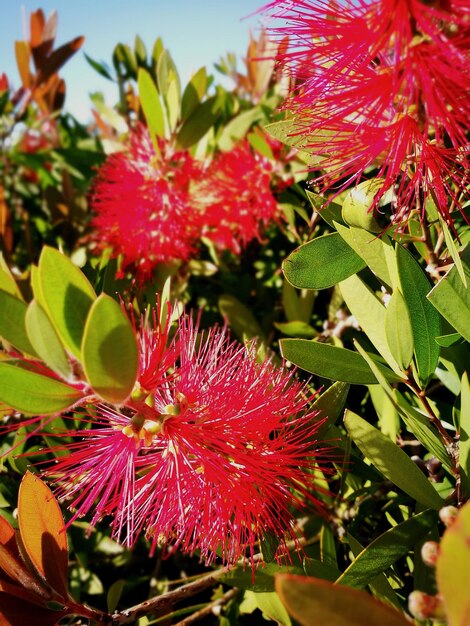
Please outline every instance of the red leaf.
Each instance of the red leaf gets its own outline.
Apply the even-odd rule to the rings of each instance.
[[[37,85],[48,79],[53,74],[59,70],[66,62],[70,58],[80,49],[84,41],[84,37],[80,36],[61,46],[52,52],[45,60],[40,69],[37,76]]]
[[[30,41],[31,47],[35,47],[41,44],[43,40],[43,35],[45,23],[45,18],[44,13],[41,8],[37,10],[31,12],[30,17]]]
[[[36,606],[18,598],[0,592],[0,626],[18,626],[23,625],[46,626],[54,626],[67,613],[63,611],[54,611],[41,607]]]
[[[27,471],[22,480],[18,498],[18,519],[22,543],[31,562],[41,576],[61,597],[66,598],[67,593],[68,546],[63,519],[60,508],[50,489],[36,476]]]
[[[41,600],[49,600],[52,594],[42,586],[42,585],[28,569],[26,565],[11,551],[5,545],[0,545],[0,579],[7,583],[13,582],[17,583],[23,588],[31,592]]]

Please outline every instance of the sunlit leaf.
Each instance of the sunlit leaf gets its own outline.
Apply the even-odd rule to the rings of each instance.
[[[44,580],[65,599],[67,594],[68,546],[63,517],[57,501],[48,487],[36,476],[28,472],[23,477],[20,487],[18,497],[18,520],[22,543],[31,562]]]
[[[138,82],[139,94],[142,107],[149,129],[159,137],[165,137],[165,118],[163,108],[157,88],[149,73],[141,68],[138,73]]]
[[[0,337],[7,341],[20,351],[30,355],[36,355],[36,352],[27,335],[25,321],[27,306],[24,301],[19,299],[4,291],[0,290],[0,308],[1,312],[0,319]]]

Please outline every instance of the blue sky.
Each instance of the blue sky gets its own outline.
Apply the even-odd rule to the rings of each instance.
[[[2,26],[2,36],[0,40],[0,73],[5,71],[14,86],[18,86],[19,79],[14,56],[14,40],[24,38],[24,21],[29,33],[29,15],[31,11],[41,7],[47,15],[55,8],[58,12],[59,21],[56,45],[61,44],[79,35],[85,35],[85,43],[82,49],[95,60],[111,63],[112,50],[118,41],[132,45],[138,33],[150,50],[157,36],[162,36],[165,45],[174,58],[184,83],[190,77],[191,73],[203,65],[212,71],[212,64],[228,51],[243,55],[247,47],[250,28],[255,34],[259,24],[259,17],[247,17],[263,5],[266,0],[133,0],[33,0],[0,0],[0,22]],[[60,73],[67,83],[66,108],[72,111],[80,120],[85,121],[89,118],[90,103],[88,93],[102,90],[108,103],[113,104],[117,99],[115,86],[97,74],[88,64],[81,50],[68,63]]]

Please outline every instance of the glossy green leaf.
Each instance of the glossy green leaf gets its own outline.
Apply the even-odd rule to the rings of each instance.
[[[81,343],[87,315],[96,296],[92,286],[81,271],[64,255],[57,250],[46,246],[42,251],[39,261],[38,272],[38,281],[40,286],[41,298],[36,298],[46,311],[65,347],[80,361],[81,357]]]
[[[413,334],[415,358],[419,377],[423,385],[427,383],[434,373],[438,363],[440,348],[434,339],[441,334],[441,327],[439,315],[427,298],[431,286],[424,272],[409,251],[400,245],[396,246],[396,254],[401,290],[408,307]]]
[[[394,404],[387,393],[383,388],[382,385],[371,385],[369,388],[370,397],[379,418],[379,425],[381,432],[395,442],[400,430],[400,421],[398,412]],[[379,384],[381,381],[379,378]]]
[[[20,351],[30,355],[36,355],[34,348],[30,341],[26,332],[25,317],[26,317],[27,305],[24,301],[19,299],[7,292],[0,290],[0,338],[4,339]]]
[[[371,342],[386,361],[390,368],[394,370],[397,375],[401,374],[400,368],[390,350],[386,333],[386,315],[387,311],[382,303],[366,284],[356,275],[353,275],[340,283],[341,292],[348,307]]]
[[[334,226],[342,238],[363,260],[370,269],[386,286],[395,288],[398,284],[398,276],[396,266],[395,255],[393,247],[388,236],[384,235],[380,238],[361,228],[347,227],[335,221]]]
[[[455,265],[439,282],[431,291],[427,297],[432,304],[441,314],[466,340],[470,342],[470,289],[464,285],[457,269]],[[462,254],[461,260],[463,268],[468,284],[470,280],[470,245],[467,246]]]
[[[298,339],[284,339],[280,341],[283,357],[303,369],[324,378],[355,384],[377,384],[377,379],[362,356],[350,350],[314,341]],[[390,370],[381,364],[376,365],[387,379],[393,382],[397,382],[401,379]]]
[[[296,288],[319,289],[329,288],[366,267],[364,262],[337,233],[331,233],[317,238],[301,246],[292,252],[284,261],[282,267],[286,279]]]
[[[441,539],[438,559],[436,565],[436,577],[438,589],[442,595],[448,619],[449,626],[468,626],[470,613],[470,595],[468,591],[468,582],[470,578],[470,504],[468,501],[460,511],[456,519],[446,531]]]
[[[376,196],[383,186],[385,180],[381,179],[367,180],[351,188],[347,193],[344,199],[342,207],[342,215],[343,219],[348,225],[363,229],[373,233],[378,233],[382,232],[383,228],[377,221],[374,210],[371,210]]]
[[[105,400],[114,403],[121,403],[131,394],[137,377],[138,369],[138,350],[134,331],[130,322],[120,306],[116,301],[106,294],[101,294],[91,308],[86,324],[82,344],[83,364],[86,377],[96,394]]]
[[[274,323],[274,325],[279,331],[285,335],[292,337],[299,338],[312,339],[319,334],[313,327],[308,324],[304,322],[298,321],[291,321],[293,322],[279,323]]]
[[[470,498],[470,387],[468,373],[466,372],[462,375],[461,386],[460,420],[459,459],[462,496],[466,498]]]
[[[312,146],[313,138],[305,135],[301,128],[297,125],[293,119],[288,120],[284,120],[268,124],[264,126],[264,130],[272,136],[282,142],[297,149],[299,152],[298,156],[309,166],[318,165],[325,161],[325,155],[321,155],[321,144],[316,147]]]
[[[438,522],[438,514],[432,510],[426,510],[395,526],[379,536],[366,547],[360,553],[335,582],[356,589],[362,589],[372,581],[400,558],[408,553]]]
[[[207,75],[206,68],[202,67],[192,76],[185,89],[182,96],[181,113],[182,121],[186,120],[199,104],[205,94],[207,87]]]
[[[191,114],[186,120],[180,130],[177,136],[177,142],[178,146],[184,149],[189,148],[198,142],[207,132],[213,125],[217,118],[216,107],[216,97],[211,97],[196,107]]]
[[[180,103],[179,96],[178,85],[176,80],[172,80],[169,85],[165,99],[167,110],[167,116],[169,124],[170,129],[170,133],[174,131],[177,125],[179,120],[180,110]]]
[[[328,430],[329,426],[335,423],[343,411],[350,386],[348,383],[337,381],[325,390],[312,404],[312,409],[318,411],[320,419],[326,418],[324,422],[318,430],[319,439]]]
[[[157,88],[153,80],[148,72],[141,68],[138,73],[138,83],[139,95],[142,107],[149,129],[159,137],[165,137],[165,118],[163,108]]]
[[[246,590],[250,590],[256,592],[272,592],[274,589],[274,578],[276,574],[283,573],[302,573],[302,569],[298,566],[280,565],[274,562],[267,564],[256,571],[254,582],[252,572],[246,568],[238,566],[228,571],[220,579],[224,584]]]
[[[439,221],[442,231],[444,234],[445,242],[450,255],[455,264],[455,268],[457,271],[462,282],[464,287],[467,288],[469,283],[466,276],[465,269],[453,236],[451,232],[444,219],[439,214]]]
[[[323,580],[286,574],[281,574],[276,577],[276,590],[289,612],[301,626],[364,626],[368,625],[387,626],[410,626],[404,615],[387,605],[380,603],[365,592],[342,586],[338,586]]]
[[[285,315],[289,323],[299,321],[309,325],[312,315],[314,303],[317,293],[313,290],[304,289],[302,290],[297,290],[286,280],[284,280],[282,290],[282,301]]]
[[[72,369],[68,357],[53,325],[49,318],[40,305],[34,299],[28,306],[25,320],[27,333],[30,341],[35,351],[48,367],[65,379],[69,379],[72,373]]]
[[[179,100],[181,91],[180,80],[177,68],[168,50],[164,49],[159,56],[157,64],[157,77],[158,89],[165,99],[167,98],[169,88],[171,83],[175,81],[177,88],[177,95]]]
[[[400,292],[397,288],[393,293],[390,299],[386,310],[385,321],[385,330],[386,338],[391,354],[403,371],[407,370],[413,357],[414,344],[413,339],[413,334],[409,312],[405,300]]]
[[[4,291],[21,300],[23,299],[22,294],[6,262],[3,257],[2,253],[0,251],[0,290]]]
[[[0,362],[0,401],[22,413],[34,415],[47,415],[57,413],[68,408],[77,402],[81,396],[81,392],[59,381],[16,366]]]
[[[443,505],[443,501],[437,492],[426,477],[405,452],[373,426],[351,411],[347,410],[344,420],[345,425],[351,437],[366,458],[370,460],[375,468],[407,494],[426,507],[437,509]]]
[[[318,213],[326,223],[335,228],[335,223],[343,224],[341,213],[341,206],[334,202],[327,203],[326,199],[319,194],[314,193],[308,190],[305,191],[307,197],[314,211]]]

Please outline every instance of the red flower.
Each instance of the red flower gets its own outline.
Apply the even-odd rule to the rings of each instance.
[[[286,538],[295,539],[295,510],[318,504],[312,493],[312,474],[323,451],[316,449],[316,432],[320,422],[308,407],[311,395],[306,386],[295,380],[292,371],[274,366],[269,360],[258,364],[255,344],[245,347],[231,340],[226,329],[215,328],[200,336],[197,324],[184,314],[180,320],[167,362],[161,348],[168,335],[168,326],[159,324],[143,332],[140,386],[140,399],[131,399],[119,411],[101,406],[84,419],[84,428],[74,432],[75,442],[62,446],[71,454],[59,456],[44,473],[60,484],[59,496],[72,500],[71,507],[76,509],[74,517],[93,511],[92,525],[105,515],[112,515],[113,536],[130,546],[142,532],[150,538],[153,550],[159,544],[175,545],[189,553],[200,551],[201,559],[210,564],[219,555],[228,566],[246,555],[252,562],[260,539],[271,533],[280,539],[279,559],[285,557]],[[155,364],[153,349],[169,370],[159,372],[151,384]]]
[[[279,219],[280,213],[276,200],[271,191],[270,185],[274,167],[268,159],[251,150],[248,142],[244,141],[235,146],[232,150],[218,154],[209,167],[205,182],[199,186],[201,211],[204,215],[204,223],[203,234],[212,241],[221,250],[227,250],[237,254],[253,239],[260,240],[263,232],[272,221]]]
[[[266,7],[287,24],[275,30],[282,36],[290,35],[290,48],[282,59],[299,83],[284,105],[293,112],[298,132],[310,138],[311,149],[325,155],[323,165],[326,172],[317,179],[326,189],[334,185],[341,190],[360,178],[366,170],[376,166],[384,182],[376,201],[390,188],[395,188],[396,221],[404,221],[414,207],[424,210],[424,200],[431,195],[442,215],[450,221],[447,193],[458,207],[463,206],[460,194],[466,193],[468,162],[468,142],[466,137],[470,127],[470,10],[466,1],[424,2],[420,0],[349,0],[339,3],[331,3],[321,0],[302,0],[295,2],[277,0]]]
[[[100,247],[110,246],[116,255],[122,255],[122,269],[135,269],[139,279],[148,278],[157,264],[181,259],[186,261],[194,252],[195,242],[200,232],[199,215],[193,208],[191,184],[201,176],[201,166],[185,151],[174,151],[170,145],[160,139],[158,155],[145,128],[141,128],[131,136],[129,151],[111,155],[100,169],[92,195],[92,206],[96,216],[92,223],[96,231],[95,238]]]

